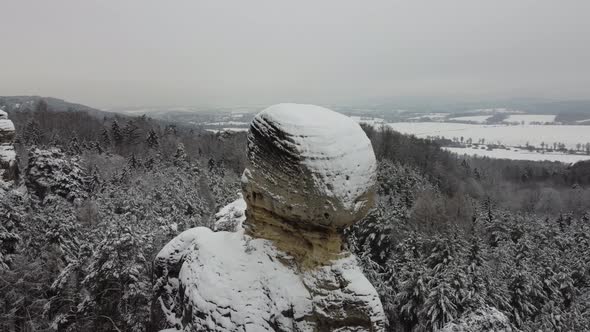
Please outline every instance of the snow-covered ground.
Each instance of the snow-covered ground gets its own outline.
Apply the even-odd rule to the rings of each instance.
[[[456,121],[473,122],[478,123],[484,123],[492,116],[490,115],[480,115],[478,116],[469,116],[457,117],[449,119],[449,120]]]
[[[510,109],[506,108],[486,108],[484,109],[476,109],[465,112],[468,113],[493,113],[524,113],[523,111]]]
[[[428,119],[426,118],[433,120],[442,120],[446,118],[446,117],[450,115],[449,113],[425,113],[425,114],[409,118],[407,119],[410,120],[417,120]]]
[[[549,115],[529,114],[515,114],[509,116],[502,122],[511,123],[525,124],[538,123],[550,123],[555,122],[556,115]]]
[[[468,148],[446,147],[442,148],[446,150],[461,155],[488,157],[498,159],[526,160],[529,161],[557,161],[565,163],[574,163],[583,160],[590,160],[590,155],[576,155],[559,153],[555,152],[551,153],[547,152],[545,153],[533,152],[523,149],[519,149],[511,148],[510,150],[500,149],[489,150],[478,148]]]
[[[566,144],[566,148],[575,149],[578,143],[584,144],[590,141],[590,129],[588,126],[564,125],[520,125],[516,126],[502,125],[490,125],[468,124],[433,122],[401,122],[388,124],[391,128],[405,134],[413,134],[419,137],[425,138],[429,136],[438,136],[450,139],[463,136],[465,140],[471,138],[475,143],[481,139],[485,139],[485,143],[499,143],[510,146],[524,146],[528,143],[534,146],[540,147],[542,142],[551,146],[554,142]]]
[[[206,129],[207,131],[215,133],[220,132],[226,131],[231,132],[244,132],[248,131],[248,128],[241,128],[227,127],[229,128],[215,129]]]
[[[249,126],[250,123],[248,122],[234,121],[226,121],[224,122],[215,122],[203,123],[203,125],[212,126]]]

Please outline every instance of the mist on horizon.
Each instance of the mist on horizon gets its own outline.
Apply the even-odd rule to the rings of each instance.
[[[0,8],[6,13],[0,21],[0,37],[3,42],[0,58],[1,71],[0,90],[2,95],[34,95],[53,96],[103,108],[142,105],[218,105],[267,104],[286,101],[334,104],[393,98],[485,99],[526,97],[564,99],[587,99],[590,80],[590,22],[587,18],[590,1],[475,1],[429,2],[375,1],[371,2],[337,1],[282,3],[271,1],[177,1],[173,2],[117,1],[83,2],[71,0],[44,1],[0,0]]]

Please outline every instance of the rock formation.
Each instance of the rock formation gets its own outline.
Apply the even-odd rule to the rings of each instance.
[[[152,311],[152,330],[187,331],[382,331],[385,319],[377,292],[363,275],[355,256],[342,249],[342,229],[364,217],[373,204],[376,163],[370,142],[360,127],[348,117],[321,107],[308,105],[280,104],[268,108],[257,115],[251,124],[248,136],[248,165],[242,177],[243,198],[222,209],[218,215],[217,232],[200,227],[183,232],[164,247],[158,255],[155,263],[156,291]]]
[[[15,136],[15,130],[14,125],[11,120],[8,119],[7,113],[0,109],[0,183],[7,183],[16,180],[18,176],[18,172],[15,149],[12,143]]]
[[[70,201],[78,199],[83,199],[87,197],[87,181],[83,168],[80,166],[78,157],[72,157],[66,156],[59,148],[42,149],[34,148],[29,151],[28,160],[28,166],[24,173],[24,179],[29,192],[41,201],[50,200],[55,195],[63,197]]]

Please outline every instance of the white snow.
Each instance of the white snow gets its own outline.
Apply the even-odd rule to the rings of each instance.
[[[523,111],[510,109],[506,108],[484,108],[482,109],[476,109],[467,111],[466,113],[493,113],[491,114],[500,113],[524,113]]]
[[[15,129],[14,125],[12,121],[7,119],[0,119],[0,131],[14,131]]]
[[[459,317],[448,323],[441,329],[436,330],[436,332],[480,332],[484,331],[503,332],[510,332],[514,331],[511,326],[509,318],[497,309],[492,307],[484,306],[472,311],[468,311],[464,313]]]
[[[0,162],[4,163],[8,163],[15,160],[16,158],[16,153],[13,146],[10,144],[0,144]]]
[[[235,231],[242,228],[243,223],[246,219],[245,211],[247,207],[247,202],[243,199],[242,194],[239,194],[239,198],[235,201],[222,208],[215,216],[216,220],[214,227],[214,231],[218,231],[222,230],[227,231]]]
[[[233,330],[238,326],[250,325],[270,330],[269,322],[273,316],[281,316],[283,312],[293,309],[295,321],[312,311],[312,300],[301,279],[284,265],[273,261],[270,257],[277,257],[278,253],[270,241],[261,239],[252,239],[244,236],[243,231],[234,233],[226,232],[215,233],[205,228],[198,228],[190,231],[197,250],[188,253],[189,257],[181,269],[179,276],[180,282],[187,287],[185,293],[191,303],[201,311],[208,311],[208,323],[216,325],[223,329]]]
[[[269,107],[258,114],[253,121],[253,125],[262,131],[272,132],[276,126],[287,135],[278,145],[290,146],[296,149],[301,157],[302,163],[310,169],[318,188],[322,188],[323,192],[328,196],[337,198],[345,208],[356,210],[355,205],[357,198],[364,194],[374,185],[376,168],[376,161],[371,143],[362,129],[354,120],[349,117],[320,106],[299,104],[278,104]]]
[[[480,123],[484,123],[492,116],[490,115],[481,115],[477,116],[467,116],[451,118],[450,120],[456,121],[471,122]]]
[[[219,129],[206,129],[206,131],[207,131],[215,133],[227,131],[228,132],[244,132],[248,131],[248,128],[223,128]]]
[[[537,152],[532,152],[525,149],[518,149],[512,148],[508,150],[504,149],[496,149],[490,150],[477,148],[442,147],[443,149],[460,155],[464,155],[486,157],[498,159],[527,160],[525,161],[557,161],[570,164],[583,160],[590,160],[590,155],[571,154],[567,154],[555,152],[547,152],[543,153]]]
[[[0,119],[8,119],[8,116],[6,112],[1,109],[0,110]]]
[[[486,125],[431,122],[414,123],[406,122],[388,123],[391,128],[405,134],[412,134],[424,138],[431,136],[438,136],[450,139],[463,136],[465,139],[472,138],[475,143],[480,139],[484,138],[486,143],[499,143],[511,146],[525,146],[527,142],[531,145],[539,147],[542,142],[551,145],[555,142],[563,143],[568,148],[575,149],[576,144],[590,142],[590,130],[588,126],[576,125],[521,125],[517,126],[503,125]]]
[[[556,115],[550,115],[528,114],[518,114],[516,115],[510,115],[502,122],[510,123],[523,124],[528,125],[532,123],[538,123],[542,124],[547,123],[551,123],[555,122]]]
[[[261,331],[284,330],[310,331],[317,329],[310,317],[317,315],[338,318],[330,315],[334,308],[342,307],[342,313],[346,314],[343,303],[354,303],[368,313],[376,326],[384,320],[382,306],[375,290],[364,276],[353,255],[345,255],[331,264],[303,272],[294,266],[290,256],[276,249],[271,240],[252,238],[244,233],[243,229],[236,232],[214,232],[207,228],[198,227],[183,232],[164,247],[157,256],[157,260],[176,264],[182,262],[177,281],[168,280],[184,291],[184,300],[177,314],[188,314],[182,320],[185,330],[195,329],[202,325],[217,331]],[[170,323],[178,322],[171,314]]]
[[[249,124],[248,122],[232,121],[226,121],[224,122],[213,122],[205,123],[202,125],[213,126],[248,126]]]
[[[440,120],[444,119],[451,114],[447,113],[426,113],[421,115],[409,118],[407,119],[410,120],[420,120],[425,119]]]

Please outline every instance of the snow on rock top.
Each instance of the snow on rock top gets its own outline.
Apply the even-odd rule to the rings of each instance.
[[[11,120],[0,118],[0,131],[7,131],[14,132],[15,128],[13,123]]]
[[[242,180],[247,202],[264,207],[287,219],[309,224],[331,227],[344,227],[361,218],[372,205],[375,180],[376,162],[371,143],[362,129],[354,120],[341,114],[319,106],[295,104],[278,104],[265,109],[254,118],[250,127],[248,138],[248,165]]]
[[[7,118],[7,113],[1,110],[0,111],[0,182],[11,182],[18,177],[18,167],[16,161],[16,153],[12,142],[15,136],[15,128],[13,122]]]
[[[241,194],[240,194],[238,199],[224,207],[215,215],[216,220],[214,226],[214,231],[236,231],[242,228],[243,223],[246,219],[245,212],[247,205],[243,198]]]

